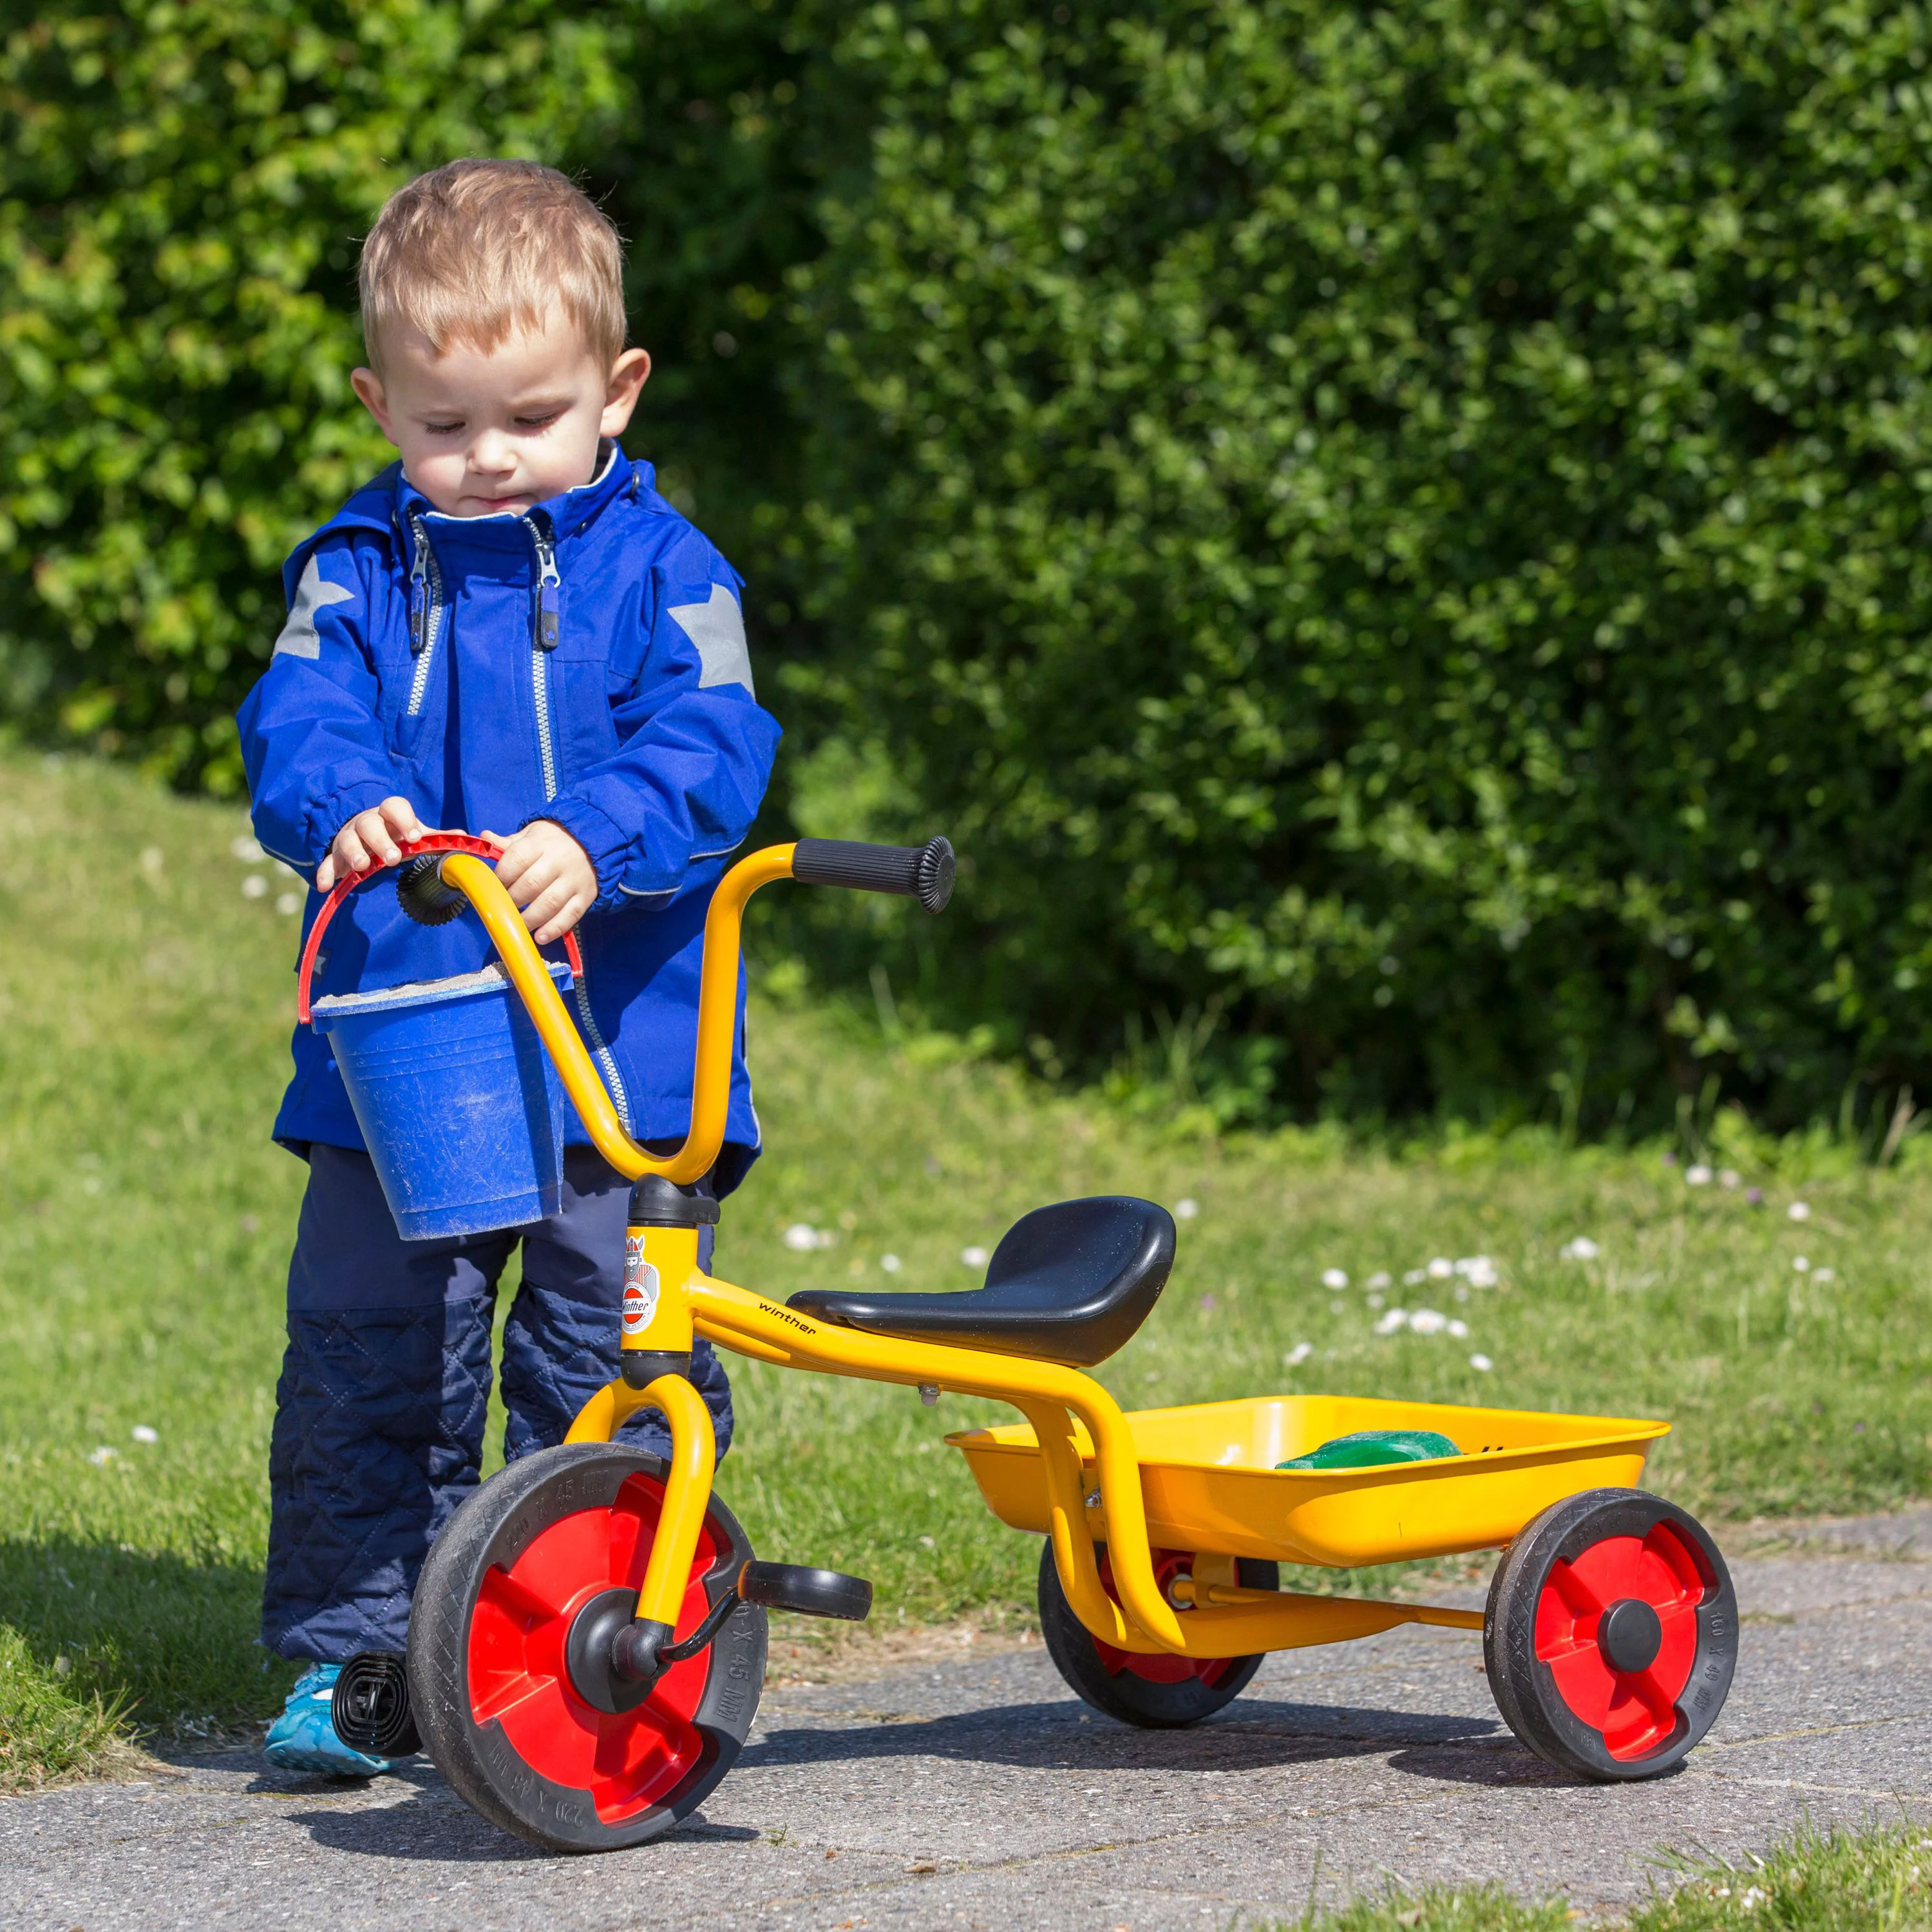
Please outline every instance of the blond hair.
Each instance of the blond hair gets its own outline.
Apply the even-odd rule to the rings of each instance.
[[[371,364],[380,370],[381,340],[399,322],[419,331],[439,357],[457,343],[488,352],[514,334],[541,329],[560,305],[597,357],[613,363],[624,349],[626,327],[622,283],[622,242],[615,226],[575,184],[554,168],[524,161],[467,159],[453,162],[418,177],[396,192],[383,207],[362,250],[358,279],[364,343]]]

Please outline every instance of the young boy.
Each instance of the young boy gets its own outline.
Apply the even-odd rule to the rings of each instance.
[[[585,967],[574,1014],[629,1131],[645,1142],[674,1145],[688,1124],[703,923],[711,892],[760,806],[779,730],[754,698],[736,573],[617,447],[651,366],[644,350],[626,346],[617,233],[564,176],[530,164],[463,160],[413,181],[388,202],[364,245],[359,279],[368,365],[352,382],[400,458],[294,552],[284,569],[290,609],[269,666],[238,714],[257,835],[264,848],[313,879],[308,920],[332,884],[429,827],[494,832],[508,842],[496,871],[540,944],[578,927]],[[476,1238],[405,1243],[397,1234],[325,1037],[301,1028],[274,1135],[310,1165],[288,1286],[288,1343],[276,1400],[264,1642],[309,1666],[268,1736],[267,1756],[280,1766],[360,1777],[388,1768],[334,1738],[328,1705],[339,1665],[360,1649],[403,1651],[410,1595],[429,1542],[478,1479],[496,1282],[520,1240],[523,1281],[506,1329],[502,1375],[510,1458],[556,1443],[615,1360],[628,1186],[587,1144],[568,1148],[562,1210],[540,1224]],[[315,983],[319,994],[363,990],[476,970],[490,951],[473,919],[425,929],[376,886],[340,909]],[[740,1033],[724,1150],[711,1184],[722,1195],[742,1178],[758,1146]],[[732,1429],[726,1377],[702,1342],[693,1364],[723,1454]],[[662,1424],[646,1415],[632,1438],[662,1448]]]

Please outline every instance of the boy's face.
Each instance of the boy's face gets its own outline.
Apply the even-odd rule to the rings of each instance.
[[[523,511],[593,478],[601,438],[618,436],[627,425],[651,364],[644,350],[628,349],[607,368],[591,351],[568,317],[554,314],[542,332],[514,334],[487,351],[454,343],[440,357],[418,332],[399,326],[383,342],[383,373],[358,368],[351,378],[356,392],[400,454],[407,479],[443,514],[466,518]]]

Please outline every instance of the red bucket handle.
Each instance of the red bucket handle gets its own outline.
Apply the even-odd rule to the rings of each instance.
[[[332,890],[310,932],[298,964],[298,1023],[309,1024],[311,1020],[310,991],[312,975],[323,934],[341,902],[358,886],[388,868],[391,862],[378,862],[340,880]],[[505,849],[501,841],[458,832],[434,832],[413,841],[399,841],[399,864],[424,854],[464,854],[494,861]],[[562,942],[569,965],[580,980],[584,969],[575,931],[566,933]]]

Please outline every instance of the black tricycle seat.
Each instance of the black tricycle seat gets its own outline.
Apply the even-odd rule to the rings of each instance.
[[[826,1321],[874,1334],[980,1349],[1088,1368],[1108,1358],[1130,1340],[1150,1313],[1168,1277],[1175,1253],[1175,1229],[1171,1215],[1158,1204],[1132,1197],[1093,1197],[1046,1206],[1026,1215],[1004,1235],[990,1259],[983,1286],[976,1290],[936,1293],[803,1290],[789,1298],[788,1306]]]

